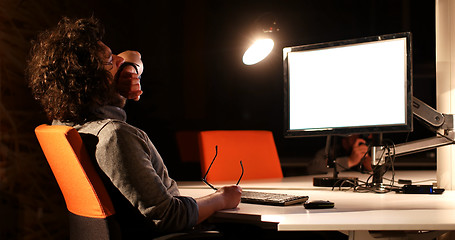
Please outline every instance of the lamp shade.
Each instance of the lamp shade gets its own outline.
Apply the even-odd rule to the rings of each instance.
[[[268,38],[264,39],[260,39],[255,41],[246,51],[243,56],[243,63],[247,65],[253,65],[261,61],[269,55],[272,50],[274,46],[274,42],[271,38]]]

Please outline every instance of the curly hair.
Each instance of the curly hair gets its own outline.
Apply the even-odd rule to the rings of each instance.
[[[104,67],[104,60],[101,53],[103,49],[99,44],[104,32],[98,20],[93,17],[84,19],[72,20],[64,17],[55,28],[40,33],[35,41],[32,41],[32,46],[26,70],[26,74],[35,99],[39,101],[47,115],[51,119],[80,124],[93,118],[91,113],[93,109],[108,102],[113,90],[110,81],[113,77]]]

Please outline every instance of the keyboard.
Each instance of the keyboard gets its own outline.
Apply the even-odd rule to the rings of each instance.
[[[244,191],[242,193],[241,202],[244,203],[248,203],[268,205],[286,206],[304,202],[308,200],[308,196],[299,196],[287,194],[283,194],[266,192]]]

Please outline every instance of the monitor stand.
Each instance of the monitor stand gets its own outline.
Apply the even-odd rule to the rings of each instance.
[[[373,136],[372,149],[370,153],[372,161],[373,173],[373,180],[371,184],[369,186],[374,192],[379,193],[385,193],[389,191],[384,187],[383,182],[383,175],[385,174],[386,170],[386,166],[384,161],[376,156],[377,148],[381,148],[382,145],[383,147],[383,138],[382,133],[378,133],[380,134],[374,134]]]
[[[327,137],[325,150],[327,158],[327,164],[333,166],[333,177],[313,177],[313,186],[324,187],[349,187],[357,185],[358,177],[338,177],[338,168],[336,160],[335,143],[332,143],[332,138],[335,138],[329,135]]]

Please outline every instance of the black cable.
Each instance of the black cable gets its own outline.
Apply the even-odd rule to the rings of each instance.
[[[381,174],[380,178],[384,179],[389,181],[388,188],[387,186],[386,190],[391,191],[395,188],[395,167],[394,165],[396,157],[395,158],[396,148],[395,143],[389,139],[384,139],[383,142],[384,144],[380,147],[383,147],[382,155],[378,157],[380,159],[384,158],[385,170]],[[332,188],[333,191],[337,185],[340,190],[348,190],[352,189],[357,192],[371,192],[376,190],[371,187],[370,182],[374,174],[378,167],[384,167],[380,165],[375,165],[372,172],[366,171],[360,168],[355,170],[363,174],[369,174],[369,175],[366,181],[357,180],[357,183],[349,180],[340,180],[341,182],[337,182]],[[372,147],[370,143],[368,146],[368,150],[361,159],[360,166],[363,166],[363,164],[366,159],[367,155],[371,150]],[[392,179],[383,178],[388,171],[392,171]],[[351,170],[339,164],[335,161],[335,164],[345,170]],[[348,187],[347,189],[344,187]]]

